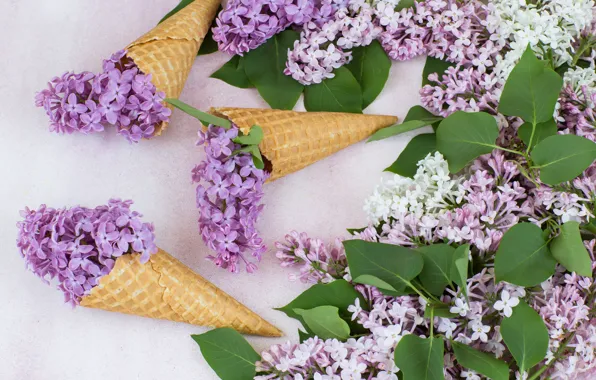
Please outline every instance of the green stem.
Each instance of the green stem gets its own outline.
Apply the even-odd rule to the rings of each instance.
[[[431,308],[430,323],[430,337],[432,338],[434,335],[434,308]]]
[[[560,357],[564,352],[566,348],[569,343],[573,338],[575,335],[575,331],[568,336],[559,348],[554,356],[554,358],[547,364],[543,366],[527,380],[534,380],[539,378],[539,376],[555,364]]]
[[[508,152],[524,156],[524,153],[519,151],[509,149],[497,146],[494,146],[498,149]]]
[[[526,155],[528,155],[530,151],[530,147],[531,148],[535,133],[536,125],[535,120],[532,124],[532,130],[526,151]]]

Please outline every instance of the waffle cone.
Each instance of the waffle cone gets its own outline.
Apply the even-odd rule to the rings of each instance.
[[[282,332],[227,294],[197,274],[163,250],[159,250],[147,263],[141,265],[138,254],[124,255],[118,258],[112,271],[100,279],[98,285],[80,301],[80,306],[95,308],[147,317],[188,323],[201,326],[218,327],[231,327],[242,333],[266,336],[281,336]]]
[[[133,60],[144,74],[151,74],[153,83],[159,91],[163,91],[167,98],[178,98],[182,91],[200,47],[216,14],[220,0],[196,0],[188,5],[178,12],[126,47],[128,57]],[[156,130],[155,134],[159,135],[168,126],[164,121]]]
[[[226,118],[235,123],[244,134],[248,134],[253,125],[258,125],[263,129],[264,135],[262,142],[259,146],[261,153],[271,166],[267,168],[271,173],[269,182],[306,167],[350,145],[365,139],[378,130],[396,123],[397,117],[391,116],[322,112],[302,112],[268,109],[223,108],[213,108],[209,111],[217,116]]]

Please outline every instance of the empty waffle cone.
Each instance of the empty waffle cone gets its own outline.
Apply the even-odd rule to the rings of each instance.
[[[182,91],[200,47],[216,14],[220,0],[196,0],[175,14],[132,43],[126,48],[128,57],[133,60],[143,73],[152,75],[152,82],[159,91],[163,91],[167,98],[178,98]],[[164,121],[156,130],[155,134],[159,135],[168,126]]]
[[[262,142],[259,146],[261,153],[270,166],[266,168],[271,174],[269,182],[306,167],[350,145],[360,141],[368,137],[378,130],[396,123],[398,118],[394,116],[371,115],[344,113],[320,112],[301,112],[267,109],[230,108],[222,107],[210,109],[211,114],[225,118],[236,124],[244,134],[248,134],[253,125],[258,125],[263,129],[264,135]]]
[[[140,254],[127,254],[118,258],[112,271],[100,279],[98,285],[91,290],[90,294],[82,298],[80,305],[82,306],[147,317],[188,323],[201,326],[218,327],[231,327],[242,333],[266,336],[281,336],[282,332],[227,294],[197,274],[163,250],[159,250],[147,263],[141,264],[139,260]]]

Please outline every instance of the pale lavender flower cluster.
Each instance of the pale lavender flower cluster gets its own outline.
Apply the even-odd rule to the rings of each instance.
[[[288,59],[284,73],[292,77],[299,82],[305,85],[319,83],[328,78],[334,78],[333,70],[351,61],[351,54],[350,49],[371,44],[381,32],[382,28],[374,24],[375,10],[366,0],[341,0],[328,5],[327,9],[331,10],[329,20],[323,23],[314,21],[305,24],[299,40],[295,41],[293,50],[288,51]]]
[[[260,202],[263,195],[262,187],[269,175],[266,171],[256,168],[249,153],[235,153],[241,146],[232,140],[238,136],[239,128],[234,124],[228,129],[211,125],[204,131],[199,131],[199,140],[196,145],[204,145],[206,158],[192,170],[192,181],[198,184],[196,190],[196,202],[200,211],[199,226],[203,241],[217,254],[207,257],[218,266],[227,269],[231,272],[239,272],[241,264],[245,263],[246,271],[252,273],[257,269],[256,265],[248,260],[244,253],[250,253],[258,262],[266,248],[256,229],[256,222],[264,206]]]
[[[491,39],[491,35],[486,27],[486,20],[488,13],[488,6],[477,0],[427,0],[414,3],[414,7],[403,9],[396,13],[393,8],[380,3],[376,7],[383,16],[378,18],[379,22],[385,29],[379,39],[389,56],[395,60],[409,60],[420,55],[426,55],[458,64],[468,67],[475,67],[481,74],[493,65],[494,58],[501,48]]]
[[[577,92],[570,83],[564,87],[559,100],[560,107],[559,111],[559,115],[562,119],[563,125],[568,128],[571,133],[596,141],[596,91],[590,89],[586,86],[581,86]]]
[[[82,207],[55,209],[42,205],[36,210],[26,209],[20,213],[25,219],[17,223],[18,231],[17,245],[29,269],[46,282],[55,278],[58,282],[58,288],[64,292],[66,302],[75,305],[98,284],[98,280],[112,270],[118,257],[131,253],[141,253],[140,260],[143,264],[149,260],[150,255],[157,252],[153,224],[143,223],[141,219],[142,215],[129,209],[133,202],[113,199],[106,204],[93,209]]]
[[[119,133],[131,142],[137,142],[144,138],[151,138],[160,124],[169,120],[172,111],[164,105],[165,93],[158,91],[151,81],[151,75],[142,73],[132,60],[126,56],[126,51],[119,51],[103,63],[103,72],[99,74],[85,72],[78,74],[70,72],[54,78],[50,81],[47,88],[36,94],[35,101],[37,106],[44,108],[51,121],[50,130],[59,133],[71,133],[76,131],[86,134],[103,131],[106,124],[116,125]]]
[[[342,278],[346,275],[347,261],[341,239],[336,239],[327,247],[322,240],[309,238],[305,233],[300,233],[293,231],[285,236],[285,242],[276,242],[275,245],[277,249],[276,256],[281,262],[281,267],[299,267],[299,275],[290,274],[290,279],[294,281],[298,279],[304,283],[325,283]]]
[[[316,9],[314,1],[310,0],[233,0],[228,2],[226,6],[219,14],[216,20],[217,26],[213,28],[213,38],[218,44],[219,50],[232,55],[241,55],[259,46],[276,34],[291,26],[300,26],[310,21],[320,12]]]
[[[490,73],[482,73],[473,67],[465,68],[460,65],[448,68],[443,74],[431,73],[428,78],[430,83],[422,87],[420,91],[421,105],[434,114],[446,117],[457,111],[474,112],[482,111],[496,115],[502,86],[497,80],[496,74]]]

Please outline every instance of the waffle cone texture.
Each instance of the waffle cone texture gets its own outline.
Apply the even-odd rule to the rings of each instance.
[[[306,167],[336,152],[368,137],[378,130],[396,123],[398,119],[394,116],[353,114],[349,113],[315,112],[301,112],[267,109],[231,108],[213,108],[209,111],[215,115],[229,120],[238,126],[243,134],[248,134],[253,125],[258,125],[263,129],[264,137],[259,147],[262,154],[272,167],[266,167],[271,173],[269,182]]]
[[[89,294],[82,298],[80,305],[110,311],[211,327],[230,327],[244,334],[281,337],[282,332],[227,294],[197,274],[163,250],[159,250],[147,263],[141,265],[138,254],[127,254],[118,258],[112,271],[100,279],[98,284]]]
[[[178,98],[182,91],[200,47],[216,14],[220,0],[196,0],[126,47],[128,57],[133,60],[143,73],[152,75],[152,82],[159,91],[163,91],[167,98]],[[159,135],[168,126],[165,122],[156,128],[155,134]]]

